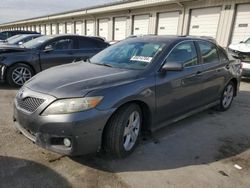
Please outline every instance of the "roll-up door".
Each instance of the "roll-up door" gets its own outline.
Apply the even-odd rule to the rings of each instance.
[[[176,35],[178,31],[179,13],[178,11],[174,11],[176,12],[160,13],[159,12],[158,19],[158,25],[157,34],[160,35]]]
[[[198,36],[209,36],[215,38],[216,38],[219,20],[220,18],[221,7],[213,7],[211,8],[193,9],[191,12],[191,18],[189,30],[189,35]]]
[[[144,35],[148,34],[149,26],[149,15],[136,15],[138,16],[134,16],[133,29],[133,34],[136,35]]]

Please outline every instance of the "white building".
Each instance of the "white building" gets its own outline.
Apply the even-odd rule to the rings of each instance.
[[[95,35],[103,37],[109,40],[121,40],[131,35],[144,34],[173,35],[187,35],[210,36],[215,38],[219,44],[225,47],[232,42],[238,42],[250,37],[250,0],[141,0],[137,1],[124,1],[103,6],[97,6],[90,8],[83,9],[40,17],[17,21],[0,25],[0,30],[12,30],[17,28],[27,30],[36,30],[44,34],[54,34],[73,33],[85,35]]]

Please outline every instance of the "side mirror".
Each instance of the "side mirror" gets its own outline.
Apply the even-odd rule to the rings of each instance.
[[[49,52],[54,50],[52,46],[50,45],[49,45],[45,47],[43,51],[45,52]]]
[[[161,70],[166,71],[182,71],[184,68],[184,62],[165,62],[165,64],[163,66]]]

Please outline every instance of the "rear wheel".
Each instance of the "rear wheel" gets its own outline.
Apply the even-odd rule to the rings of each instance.
[[[7,71],[6,77],[8,84],[15,87],[19,87],[21,86],[27,81],[34,75],[34,72],[31,67],[25,64],[20,63],[10,67]]]
[[[106,151],[110,153],[114,156],[120,158],[124,157],[128,155],[133,152],[136,147],[138,143],[138,138],[140,134],[141,127],[142,121],[142,115],[141,110],[139,106],[135,104],[131,104],[124,106],[121,108],[116,112],[108,123],[104,135],[104,146]]]
[[[233,101],[235,89],[235,84],[231,81],[232,82],[228,82],[230,83],[225,87],[220,100],[219,110],[224,111],[228,110],[230,107]]]

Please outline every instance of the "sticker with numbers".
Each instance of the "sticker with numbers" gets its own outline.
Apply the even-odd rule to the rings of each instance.
[[[140,56],[134,56],[129,60],[134,61],[138,61],[150,63],[152,61],[152,57]]]

